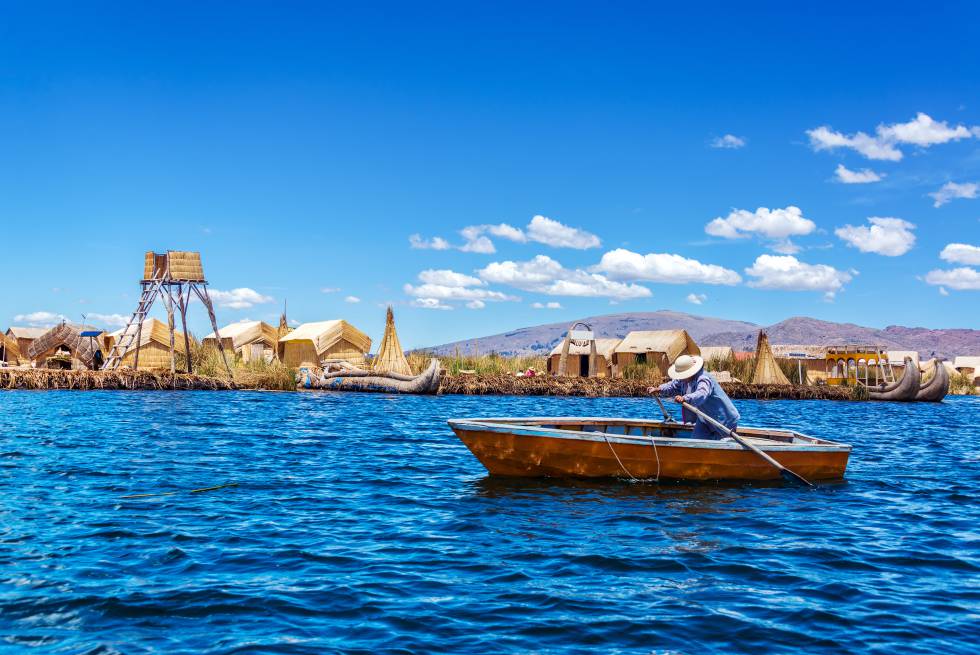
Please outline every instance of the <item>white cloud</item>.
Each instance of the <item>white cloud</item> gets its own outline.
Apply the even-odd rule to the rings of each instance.
[[[903,153],[897,146],[907,144],[924,148],[978,135],[978,128],[968,128],[962,125],[951,127],[944,121],[936,121],[920,111],[913,120],[905,123],[897,123],[889,125],[881,124],[877,126],[874,137],[862,131],[849,135],[836,131],[827,126],[822,126],[806,132],[814,150],[832,150],[838,148],[850,148],[869,159],[876,160],[898,161],[903,158]]]
[[[936,121],[924,113],[918,111],[916,118],[906,123],[898,123],[888,126],[879,124],[877,131],[878,137],[884,140],[926,147],[970,137],[972,132],[962,124],[952,128],[944,121]]]
[[[229,291],[225,291],[214,289],[209,291],[210,297],[216,302],[219,307],[234,309],[242,309],[254,307],[254,305],[273,302],[274,298],[261,294],[250,288],[237,288]]]
[[[68,318],[62,314],[46,311],[36,311],[25,314],[19,314],[14,316],[13,321],[15,324],[19,324],[31,327],[51,327],[62,322],[69,322]]]
[[[599,237],[583,230],[565,225],[557,221],[541,215],[535,215],[527,227],[527,237],[533,241],[554,247],[564,247],[576,249],[586,249],[598,247],[602,244]]]
[[[451,247],[448,241],[440,237],[434,237],[431,239],[425,239],[418,234],[413,234],[409,237],[410,247],[416,249],[446,250]]]
[[[800,208],[791,205],[784,208],[769,209],[765,207],[761,207],[752,212],[742,209],[732,210],[727,217],[717,217],[705,226],[705,232],[709,235],[727,239],[734,239],[756,234],[773,241],[771,247],[778,252],[789,254],[796,253],[799,249],[788,237],[807,235],[815,231],[816,225],[813,221],[804,217]]]
[[[439,299],[433,298],[417,298],[410,302],[411,306],[425,309],[444,310],[452,310],[453,306],[442,303]]]
[[[483,281],[476,277],[460,273],[446,269],[434,270],[436,269],[429,269],[421,272],[418,275],[419,280],[427,284],[456,287],[479,286],[486,284]]]
[[[487,236],[479,236],[467,241],[458,249],[464,252],[469,252],[483,254],[492,254],[497,252],[493,243]]]
[[[361,298],[351,295],[344,297],[344,302],[351,304],[356,304],[361,302]]]
[[[482,309],[486,307],[485,301],[480,300],[473,300],[467,303],[466,302],[466,307],[470,309]]]
[[[321,292],[326,294],[339,292],[342,289],[335,287],[322,287],[320,290]]]
[[[722,149],[738,149],[744,147],[747,142],[745,138],[740,137],[730,134],[725,134],[724,136],[713,139],[710,147]]]
[[[956,243],[950,243],[940,252],[940,258],[946,261],[963,264],[972,265],[980,265],[980,247],[968,244]]]
[[[697,305],[702,305],[707,299],[707,294],[699,294],[691,293],[686,296],[687,302]]]
[[[968,267],[960,267],[955,269],[943,270],[932,270],[926,275],[925,279],[928,284],[947,287],[958,290],[980,290],[980,273],[975,269]]]
[[[751,267],[745,269],[746,274],[757,279],[749,282],[749,286],[766,289],[805,291],[822,291],[830,298],[853,278],[851,273],[838,270],[830,266],[821,264],[813,265],[802,262],[795,257],[763,254],[758,257]]]
[[[532,303],[531,307],[535,309],[562,309],[562,306],[559,302],[551,301],[546,303],[536,302]]]
[[[944,287],[940,286],[938,290],[940,295],[945,296],[949,296],[950,294],[949,293]]]
[[[648,288],[638,285],[615,282],[597,273],[592,273],[579,269],[566,269],[558,262],[545,255],[538,255],[534,259],[524,262],[505,261],[492,263],[477,273],[482,279],[489,282],[503,284],[527,291],[551,295],[587,297],[606,297],[616,299],[626,299],[648,297],[652,295]]]
[[[934,198],[934,207],[938,208],[956,198],[972,199],[977,197],[979,186],[975,183],[960,183],[948,182],[938,191],[928,194]]]
[[[517,242],[522,243],[527,242],[527,237],[522,230],[505,223],[494,225],[487,225],[483,227],[492,235]]]
[[[741,277],[735,271],[711,264],[704,264],[694,259],[686,258],[676,254],[654,253],[643,255],[621,248],[605,253],[594,270],[609,274],[613,279],[670,283],[683,283],[698,282],[710,284],[735,285],[741,281]]]
[[[503,293],[483,288],[487,284],[482,280],[475,277],[449,270],[430,270],[421,271],[418,276],[422,284],[417,286],[409,284],[404,285],[404,291],[409,295],[418,299],[444,301],[514,301],[518,299]]]
[[[909,222],[898,218],[886,217],[869,217],[870,226],[858,226],[846,225],[835,230],[835,234],[850,246],[856,248],[862,252],[868,252],[888,256],[901,256],[910,250],[916,241],[916,236],[912,231],[916,226]]]
[[[884,178],[885,174],[880,174],[868,168],[866,168],[856,171],[849,170],[843,164],[839,164],[835,170],[835,173],[838,181],[845,184],[863,184],[877,182]]]
[[[130,316],[115,313],[111,314],[91,313],[86,315],[86,322],[98,325],[102,325],[112,327],[124,327],[129,323]]]

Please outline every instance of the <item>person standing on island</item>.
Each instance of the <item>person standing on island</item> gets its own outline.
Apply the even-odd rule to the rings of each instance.
[[[668,370],[668,375],[672,381],[659,386],[648,388],[648,393],[655,394],[661,397],[672,397],[678,403],[687,402],[732,430],[736,430],[740,415],[728,396],[715,379],[704,370],[704,361],[702,357],[684,354],[678,357]],[[721,439],[727,435],[700,418],[683,409],[682,414],[684,422],[695,422],[692,437],[696,439]]]

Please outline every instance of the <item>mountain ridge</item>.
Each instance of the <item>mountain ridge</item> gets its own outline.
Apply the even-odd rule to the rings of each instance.
[[[584,317],[580,321],[591,325],[597,337],[623,337],[630,330],[685,329],[699,345],[726,345],[742,351],[754,349],[758,329],[765,329],[772,344],[805,344],[838,345],[853,343],[877,344],[891,350],[915,350],[923,357],[941,356],[950,359],[958,355],[980,354],[980,330],[965,328],[937,329],[891,325],[884,328],[872,328],[850,323],[839,323],[802,316],[794,316],[768,326],[742,321],[702,316],[671,310],[661,310],[653,312],[631,312]],[[546,354],[558,343],[571,323],[557,322],[519,328],[505,332],[418,349],[440,355],[486,353],[493,352],[506,356]]]

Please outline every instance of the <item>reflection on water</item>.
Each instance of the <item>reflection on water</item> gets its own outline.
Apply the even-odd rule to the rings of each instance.
[[[941,405],[809,402],[737,402],[746,424],[785,427],[854,445],[846,482],[806,489],[775,483],[685,484],[491,478],[444,424],[449,417],[526,415],[658,417],[656,403],[638,399],[409,397],[345,394],[0,392],[0,640],[10,651],[135,653],[512,652],[967,652],[966,639],[975,632],[978,524],[980,399],[956,398]],[[187,491],[230,482],[239,485],[202,493]]]

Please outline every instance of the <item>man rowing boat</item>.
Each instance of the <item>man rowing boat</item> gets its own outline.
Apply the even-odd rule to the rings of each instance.
[[[678,403],[686,402],[694,406],[732,430],[736,430],[740,414],[718,382],[704,370],[704,360],[701,356],[680,355],[667,371],[672,381],[664,384],[657,388],[650,387],[647,392],[664,397],[672,397]],[[694,422],[693,439],[721,439],[727,435],[701,418],[692,416],[686,409],[681,409],[684,422]]]

